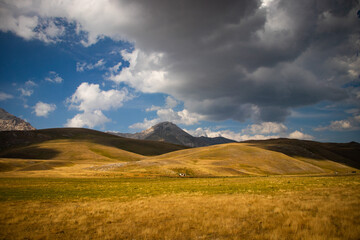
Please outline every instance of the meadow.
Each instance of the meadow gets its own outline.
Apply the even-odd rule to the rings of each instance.
[[[77,178],[0,178],[0,239],[360,239],[360,175],[348,175],[346,176],[291,176],[204,178],[121,178],[115,177]]]
[[[356,239],[360,239],[360,181],[358,157],[360,149],[357,143],[331,144],[283,139],[262,142],[234,143],[198,148],[191,148],[162,142],[128,139],[87,129],[46,129],[33,131],[0,132],[0,220],[0,239],[185,239]],[[186,177],[178,176],[186,173]]]

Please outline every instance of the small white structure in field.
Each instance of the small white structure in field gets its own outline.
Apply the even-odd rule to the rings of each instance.
[[[179,173],[180,178],[181,177],[185,177],[187,175],[184,173]]]

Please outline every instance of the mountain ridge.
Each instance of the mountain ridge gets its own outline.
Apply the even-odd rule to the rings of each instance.
[[[186,146],[191,147],[201,147],[214,145],[226,143],[232,143],[236,141],[222,137],[211,138],[207,137],[195,137],[186,132],[180,128],[176,124],[169,122],[161,122],[141,132],[135,133],[119,133],[108,131],[108,133],[123,137],[137,139],[145,140],[162,141]]]

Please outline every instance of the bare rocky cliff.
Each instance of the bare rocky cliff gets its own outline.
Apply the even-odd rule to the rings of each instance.
[[[0,108],[0,131],[10,131],[17,130],[15,131],[37,130],[27,122],[22,119],[15,116],[11,114],[4,110],[5,109]]]

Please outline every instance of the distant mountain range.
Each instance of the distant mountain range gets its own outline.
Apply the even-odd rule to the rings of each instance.
[[[182,145],[190,147],[200,147],[213,145],[227,143],[232,143],[236,141],[221,137],[210,138],[208,137],[195,137],[189,134],[180,128],[176,125],[170,122],[162,122],[144,131],[132,134],[131,133],[127,133],[107,132],[115,135],[123,137],[136,139],[147,140],[162,141],[170,143]]]
[[[0,131],[10,131],[14,130],[19,131],[34,130],[36,129],[27,122],[22,119],[15,116],[11,114],[4,110],[5,109],[0,108]]]

